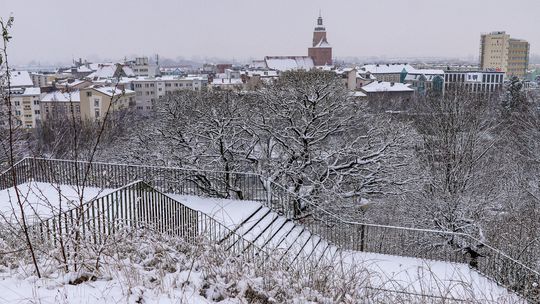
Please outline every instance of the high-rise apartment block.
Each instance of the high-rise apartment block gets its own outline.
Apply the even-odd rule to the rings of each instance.
[[[524,40],[511,38],[510,35],[503,31],[500,31],[487,34],[482,34],[480,44],[480,66],[482,70],[492,70],[500,72],[504,72],[509,76],[516,76],[522,78],[526,77],[529,61],[529,52],[530,46],[528,42]]]

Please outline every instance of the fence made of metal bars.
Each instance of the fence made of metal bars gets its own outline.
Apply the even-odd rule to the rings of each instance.
[[[188,207],[178,202],[142,181],[133,182],[110,193],[41,220],[36,220],[30,227],[31,235],[42,242],[56,246],[58,242],[63,241],[67,243],[88,242],[99,244],[105,244],[109,236],[124,229],[150,229],[156,232],[180,237],[187,242],[193,244],[205,239],[213,243],[220,243],[234,255],[242,255],[252,260],[257,256],[264,258],[265,252],[206,214]]]
[[[540,273],[481,241],[467,234],[434,230],[399,227],[361,223],[346,221],[312,202],[297,196],[285,187],[268,181],[261,175],[237,172],[225,172],[165,167],[116,164],[36,158],[25,158],[12,167],[16,174],[15,180],[17,184],[31,181],[61,184],[81,184],[89,187],[110,188],[117,188],[136,180],[143,180],[147,185],[166,193],[215,197],[258,201],[287,218],[295,220],[295,207],[300,200],[303,205],[325,215],[325,221],[302,221],[312,232],[320,235],[343,250],[354,250],[455,262],[467,262],[476,270],[507,288],[516,292],[532,303],[540,302]],[[155,210],[145,214],[148,222],[165,227],[175,221],[166,212]],[[5,173],[0,176],[0,187],[4,189],[13,186],[13,175]],[[160,196],[156,209],[169,211],[170,207],[166,199]],[[97,204],[107,204],[107,201],[97,199],[88,210],[103,211]],[[70,214],[68,219],[59,217],[57,221],[69,221],[74,217],[80,218],[84,215]],[[215,224],[209,224],[205,228],[222,230],[226,228]],[[210,221],[198,212],[196,217],[203,221]],[[98,231],[106,232],[103,227],[97,227]],[[124,213],[121,208],[130,208],[123,206],[117,210]],[[474,247],[474,251],[466,250]]]

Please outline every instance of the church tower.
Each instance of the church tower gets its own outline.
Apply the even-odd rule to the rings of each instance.
[[[312,47],[308,48],[308,56],[312,57],[315,65],[316,66],[332,65],[332,48],[327,40],[326,34],[326,30],[323,23],[323,18],[319,13],[316,26],[313,33],[313,42]]]
[[[321,40],[326,39],[326,30],[323,24],[323,20],[321,15],[320,14],[317,20],[317,24],[314,30],[313,37],[313,42],[312,46],[315,47]]]

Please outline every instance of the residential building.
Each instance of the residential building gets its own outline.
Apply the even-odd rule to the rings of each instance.
[[[9,76],[10,74],[10,87],[13,88],[28,88],[35,87],[29,72],[27,71],[23,71],[11,70]]]
[[[397,98],[402,99],[410,99],[414,93],[414,89],[411,88],[410,85],[397,82],[375,81],[362,87],[361,87],[360,91],[364,92],[368,97],[376,97],[383,96],[386,98],[393,99]]]
[[[160,70],[158,65],[153,63],[150,63],[148,57],[138,57],[133,61],[127,63],[127,64],[131,69],[136,77],[157,77],[161,75]]]
[[[35,87],[45,87],[51,85],[53,79],[55,78],[50,75],[47,75],[39,73],[30,73],[30,76],[32,80],[34,88]]]
[[[267,84],[278,79],[279,75],[279,71],[264,69],[250,69],[242,71],[240,76],[244,84],[244,88],[248,90],[254,90],[259,87],[263,84]]]
[[[123,109],[127,109],[135,106],[135,91],[124,89],[124,90],[114,87],[101,87],[93,86],[80,90],[80,105],[81,119],[86,120],[100,120],[104,118],[108,110],[112,111],[112,112]]]
[[[444,70],[422,69],[418,69],[410,72],[405,76],[404,83],[410,84],[410,87],[420,94],[423,95],[430,91],[440,93],[441,95],[444,94]]]
[[[184,77],[174,76],[161,76],[163,77],[151,78],[136,78],[131,81],[131,87],[135,92],[135,101],[137,110],[142,111],[150,111],[155,103],[160,98],[175,91],[182,90],[200,90],[208,85],[208,79],[201,76],[188,76]]]
[[[505,72],[485,71],[463,71],[445,70],[444,79],[445,91],[463,89],[469,92],[478,93],[492,93],[501,90],[503,87]]]
[[[75,90],[79,90],[94,85],[91,81],[79,79],[67,79],[67,80],[56,82],[55,87],[59,90],[65,90],[67,89],[72,91]]]
[[[244,84],[241,78],[216,78],[212,80],[212,81],[209,85],[209,89],[213,90],[217,89],[218,90],[240,90],[243,88]]]
[[[523,79],[526,76],[529,62],[529,51],[530,47],[528,42],[524,40],[510,38],[510,35],[503,31],[497,31],[486,34],[481,34],[480,45],[480,68],[483,70],[491,70],[499,72],[504,72],[509,76],[516,76]]]
[[[128,66],[121,64],[118,63],[114,64],[99,64],[95,72],[89,74],[86,78],[92,81],[109,80],[114,78],[127,77],[135,77],[135,74],[132,69]]]
[[[417,71],[414,67],[408,64],[394,63],[388,63],[386,64],[371,64],[365,65],[359,68],[359,71],[373,75],[378,81],[389,82],[403,82],[406,75],[410,72]]]
[[[42,95],[40,99],[40,109],[42,114],[41,116],[43,121],[54,119],[65,119],[69,117],[73,117],[72,113],[78,121],[81,117],[80,104],[80,91],[76,90],[72,91],[63,91],[57,90]]]
[[[40,100],[40,88],[32,87],[28,87],[24,88],[13,88],[10,95],[13,117],[15,118],[14,122],[14,126],[19,126],[26,129],[36,128],[41,121]],[[4,120],[1,125],[5,126],[7,125]]]
[[[323,19],[320,14],[317,20],[317,24],[314,30],[313,35],[312,47],[308,48],[308,56],[312,58],[315,66],[319,66],[332,65],[332,48],[327,39],[326,29],[323,23]]]

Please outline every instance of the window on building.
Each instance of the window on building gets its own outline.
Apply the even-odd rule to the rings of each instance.
[[[16,101],[14,102],[15,106],[20,106],[20,102],[18,101]]]
[[[92,96],[92,92],[91,91],[87,91],[86,94],[87,98],[88,97]]]
[[[100,117],[100,111],[101,110],[97,109],[95,111],[95,117],[98,118]]]
[[[39,115],[40,114],[40,110],[36,110],[33,112],[37,115]]]
[[[20,116],[21,114],[21,112],[17,110],[15,111],[15,115]]]
[[[39,100],[34,100],[33,104],[34,102],[34,105],[39,105]]]
[[[94,99],[94,107],[99,107],[100,106],[99,103],[100,100],[98,99]]]

